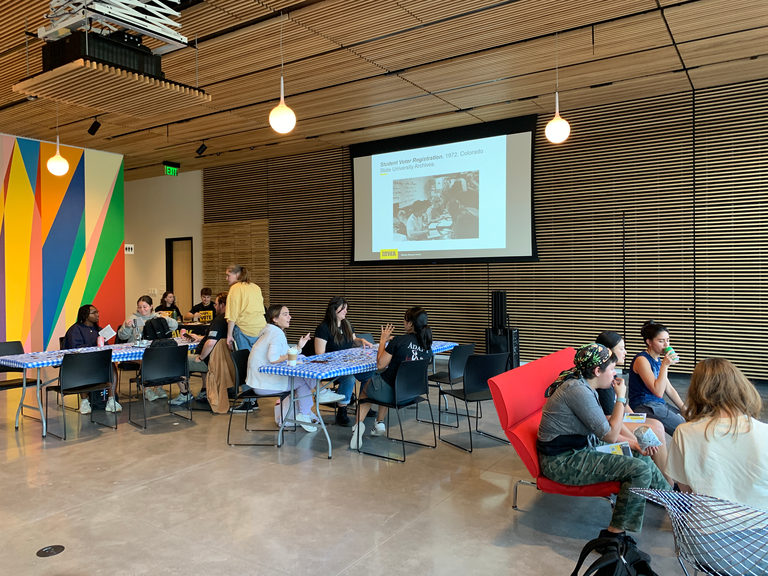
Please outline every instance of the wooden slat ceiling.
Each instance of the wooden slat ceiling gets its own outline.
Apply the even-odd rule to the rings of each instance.
[[[59,106],[62,143],[126,154],[126,179],[160,175],[162,160],[180,161],[183,171],[330,148],[349,144],[532,113],[552,114],[557,51],[562,112],[576,109],[759,79],[768,77],[768,2],[762,0],[479,0],[204,0],[183,3],[181,32],[200,49],[187,48],[162,56],[166,80],[200,88],[212,97],[210,102],[141,119],[97,110],[95,100]],[[50,103],[30,102],[10,89],[27,76],[24,40],[24,17],[31,31],[43,24],[47,1],[0,2],[0,132],[47,140],[55,140],[55,108]],[[281,20],[286,100],[299,118],[294,133],[282,136],[268,128],[268,114],[279,98]],[[41,40],[29,39],[30,75],[41,72]],[[103,126],[96,136],[87,135],[87,128],[97,114]],[[204,139],[208,149],[200,159],[194,153]]]

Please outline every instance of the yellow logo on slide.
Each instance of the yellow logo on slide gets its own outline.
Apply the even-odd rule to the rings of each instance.
[[[398,250],[396,249],[384,249],[380,250],[380,259],[398,259]]]

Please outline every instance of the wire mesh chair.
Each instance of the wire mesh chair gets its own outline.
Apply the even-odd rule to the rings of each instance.
[[[764,511],[709,496],[650,489],[631,488],[633,492],[665,507],[671,519],[678,560],[686,575],[691,576],[682,560],[694,567],[695,575],[699,571],[714,576],[755,576],[768,574],[768,514]]]

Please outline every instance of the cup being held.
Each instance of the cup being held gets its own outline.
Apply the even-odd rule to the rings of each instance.
[[[647,426],[640,426],[634,432],[634,434],[642,451],[645,451],[647,448],[661,446],[661,443],[651,429]]]
[[[293,366],[297,365],[298,353],[298,349],[295,347],[290,347],[288,350],[288,365]]]
[[[671,346],[668,346],[664,348],[663,352],[663,356],[672,355],[671,361],[673,365],[677,363],[681,360],[677,354]]]

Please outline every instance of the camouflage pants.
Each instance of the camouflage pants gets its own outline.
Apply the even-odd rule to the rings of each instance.
[[[645,498],[631,493],[629,488],[640,488],[671,489],[662,474],[650,458],[634,453],[636,457],[630,457],[604,453],[589,449],[569,451],[555,456],[539,455],[541,474],[550,479],[565,485],[577,486],[609,481],[617,481],[621,484],[610,525],[615,529],[641,532],[645,505]]]

